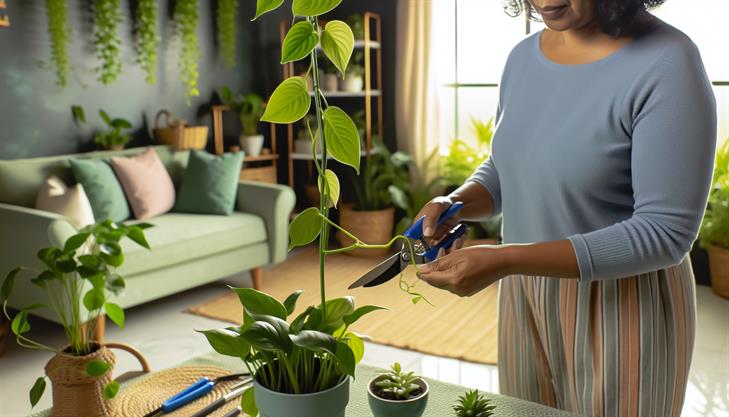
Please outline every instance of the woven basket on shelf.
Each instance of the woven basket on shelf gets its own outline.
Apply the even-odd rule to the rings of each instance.
[[[343,204],[340,210],[340,226],[368,244],[382,244],[386,243],[391,239],[394,222],[394,208],[392,207],[383,210],[371,211],[354,211],[351,205]],[[355,256],[374,257],[383,256],[392,251],[389,249],[357,249],[347,253]],[[338,232],[337,237],[342,246],[348,246],[354,243],[354,241],[340,232]]]
[[[724,248],[714,245],[709,245],[708,250],[712,290],[721,297],[729,299],[729,249]]]
[[[169,111],[165,110],[161,110],[156,116],[153,132],[154,138],[160,143],[169,145],[178,150],[195,149],[204,149],[206,145],[208,137],[208,126],[188,126],[184,120],[174,119]],[[163,115],[165,118],[167,127],[160,127],[160,120]]]

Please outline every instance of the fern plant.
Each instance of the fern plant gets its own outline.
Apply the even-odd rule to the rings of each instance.
[[[493,416],[494,405],[491,405],[490,400],[486,398],[476,390],[471,390],[459,396],[458,401],[453,407],[456,417],[488,417]]]
[[[236,63],[236,24],[238,13],[238,0],[218,0],[217,19],[218,43],[225,68],[231,69],[235,67]]]
[[[199,96],[198,83],[199,74],[198,67],[198,61],[200,57],[199,43],[197,31],[197,27],[199,22],[198,5],[198,0],[177,0],[175,4],[174,18],[176,26],[177,35],[181,44],[179,58],[180,76],[183,83],[188,104],[190,104],[190,98]]]
[[[157,0],[139,0],[136,15],[136,40],[137,62],[146,74],[145,79],[148,84],[156,84],[157,60],[157,53],[160,41],[158,30],[158,5]]]
[[[94,27],[93,40],[97,57],[99,61],[99,65],[96,70],[98,74],[98,80],[106,85],[113,83],[121,73],[122,67],[120,56],[121,48],[121,39],[117,28],[123,19],[120,0],[96,0],[94,3]]]
[[[67,86],[67,78],[69,66],[68,51],[68,45],[70,41],[70,31],[68,25],[68,9],[66,0],[45,0],[48,25],[48,31],[51,43],[51,63],[55,70],[56,76],[56,84],[61,87]]]

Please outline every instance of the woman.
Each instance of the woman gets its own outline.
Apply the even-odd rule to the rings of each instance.
[[[434,229],[434,219],[455,200],[465,203],[458,220],[480,220],[502,212],[504,245],[471,247],[452,251],[419,269],[422,280],[466,297],[500,281],[499,371],[502,393],[587,415],[602,416],[679,416],[685,392],[695,332],[694,279],[687,254],[696,236],[710,187],[716,134],[715,100],[696,46],[684,34],[646,12],[664,0],[529,0],[528,4],[513,0],[508,5],[539,14],[548,28],[521,41],[510,54],[502,78],[492,154],[464,185],[448,196],[434,199],[419,213],[426,216],[425,234],[436,241],[448,228]]]

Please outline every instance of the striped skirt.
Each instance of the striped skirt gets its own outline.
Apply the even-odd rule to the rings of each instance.
[[[499,334],[499,373],[501,393],[589,416],[603,417],[654,416],[668,417],[680,415],[686,387],[694,340],[696,312],[694,278],[688,256],[680,265],[628,278],[584,283],[574,280],[527,276],[510,276],[501,282]]]

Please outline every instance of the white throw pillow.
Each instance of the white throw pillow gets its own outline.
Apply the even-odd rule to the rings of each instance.
[[[36,201],[36,208],[42,210],[60,214],[68,217],[73,225],[79,229],[95,222],[91,205],[82,185],[78,184],[70,188],[61,180],[57,177],[51,176],[45,182],[38,193]]]

